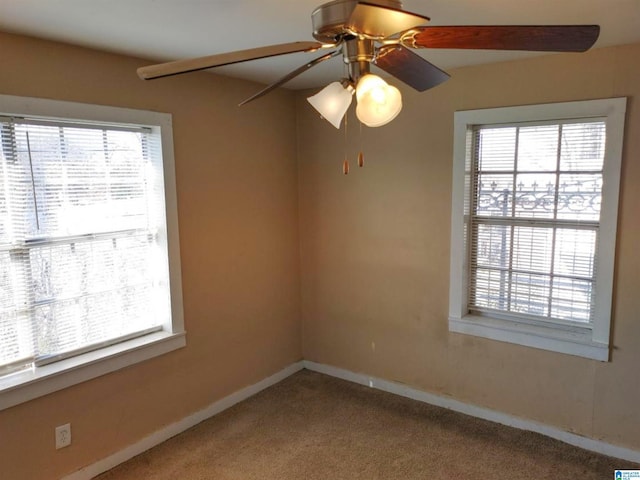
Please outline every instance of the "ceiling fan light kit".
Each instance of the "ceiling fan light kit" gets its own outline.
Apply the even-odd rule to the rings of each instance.
[[[354,91],[357,100],[356,117],[365,125],[369,127],[377,127],[387,124],[399,114],[402,108],[402,98],[399,90],[375,74],[366,74],[359,80],[356,88],[347,80],[333,82],[319,92],[307,98],[307,100],[325,120],[329,121],[335,128],[340,129],[341,123],[352,102]]]
[[[355,90],[357,101],[356,114],[362,123],[371,127],[384,125],[397,116],[403,106],[399,90],[369,72],[371,63],[419,92],[435,87],[448,79],[450,75],[410,50],[434,48],[541,51],[550,52],[582,52],[590,49],[599,37],[599,25],[507,26],[427,26],[428,17],[402,10],[402,2],[397,0],[334,0],[318,7],[312,13],[313,36],[318,42],[293,42],[142,67],[138,69],[138,77],[147,80],[263,58],[297,52],[313,52],[323,49],[334,49],[299,67],[241,103],[242,105],[261,97],[318,64],[337,56],[342,56],[349,77],[340,82],[333,82],[318,93],[308,98],[309,103],[326,119],[337,128],[349,107]]]

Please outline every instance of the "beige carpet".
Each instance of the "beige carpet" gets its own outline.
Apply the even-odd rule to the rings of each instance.
[[[98,477],[102,480],[205,480],[258,479],[262,480],[317,479],[327,480],[348,479],[471,479],[478,480],[561,479],[600,480],[613,478],[614,469],[640,469],[638,465],[585,451],[537,434],[513,429],[308,371],[304,370],[274,386],[114,469]]]

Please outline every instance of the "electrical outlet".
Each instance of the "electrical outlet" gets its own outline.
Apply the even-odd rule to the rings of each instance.
[[[60,449],[69,446],[71,443],[71,427],[70,422],[66,424],[62,425],[55,428],[55,441],[56,449]]]

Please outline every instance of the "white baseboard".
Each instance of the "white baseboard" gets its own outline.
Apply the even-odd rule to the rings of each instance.
[[[166,427],[119,451],[107,457],[66,476],[61,480],[89,480],[132,458],[182,432],[215,415],[275,384],[304,368],[302,360],[287,367],[273,375],[234,393],[183,419]]]
[[[627,448],[582,436],[551,426],[533,421],[520,418],[504,413],[418,390],[399,383],[380,379],[366,375],[327,365],[304,360],[303,362],[304,368],[331,376],[416,400],[508,426],[541,434],[584,449],[617,458],[640,463],[640,452]]]

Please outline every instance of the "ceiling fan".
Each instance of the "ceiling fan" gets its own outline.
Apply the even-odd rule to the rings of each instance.
[[[137,71],[140,78],[148,80],[263,58],[298,52],[329,51],[294,70],[241,103],[242,105],[261,97],[318,64],[341,55],[346,68],[345,78],[338,82],[334,82],[317,94],[309,98],[309,102],[338,129],[355,93],[358,104],[356,113],[361,122],[369,126],[381,126],[395,118],[402,106],[399,90],[369,72],[371,63],[417,90],[423,91],[436,86],[448,79],[448,74],[411,50],[433,48],[542,51],[553,52],[582,52],[588,50],[597,40],[600,28],[596,25],[500,26],[425,26],[430,19],[423,15],[404,11],[400,0],[335,0],[317,7],[312,14],[313,35],[317,42],[296,42],[262,47],[141,67]]]

